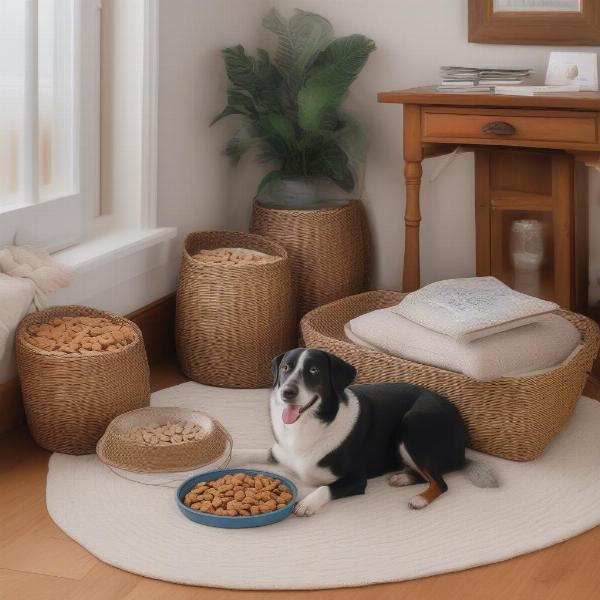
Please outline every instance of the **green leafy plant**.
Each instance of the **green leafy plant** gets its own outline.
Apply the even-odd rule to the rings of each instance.
[[[225,152],[236,163],[249,149],[257,149],[259,160],[278,165],[262,179],[258,189],[258,195],[276,180],[298,178],[329,178],[345,191],[352,192],[356,183],[351,163],[364,161],[364,136],[357,122],[341,108],[350,86],[363,68],[375,46],[373,40],[357,34],[335,39],[331,23],[319,15],[298,10],[288,21],[276,9],[272,9],[263,20],[263,26],[279,37],[273,63],[265,50],[259,49],[256,57],[247,55],[242,45],[222,50],[230,86],[227,93],[227,106],[214,118],[211,125],[229,115],[242,115],[244,126],[227,144]]]

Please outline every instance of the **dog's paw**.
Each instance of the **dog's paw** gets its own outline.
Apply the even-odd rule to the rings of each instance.
[[[429,503],[427,499],[421,495],[417,495],[410,499],[409,503],[409,507],[412,509],[420,509],[424,508],[429,505]]]
[[[311,516],[315,514],[326,504],[331,500],[331,494],[328,486],[321,486],[309,494],[302,500],[298,502],[294,510],[295,515],[300,517],[307,516]]]
[[[389,485],[396,487],[402,487],[410,485],[416,483],[416,477],[412,473],[406,472],[400,472],[390,476],[388,480]]]
[[[294,510],[294,514],[299,517],[304,517],[313,516],[318,510],[318,508],[312,506],[310,502],[304,500],[299,502],[298,502]]]

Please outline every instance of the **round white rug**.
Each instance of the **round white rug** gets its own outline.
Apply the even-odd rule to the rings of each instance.
[[[50,461],[47,488],[47,504],[50,515],[63,530],[101,560],[117,567],[153,578],[194,585],[248,589],[303,589],[353,586],[417,578],[504,560],[572,537],[600,523],[600,403],[582,397],[569,425],[538,460],[524,464],[485,457],[496,469],[502,484],[498,489],[475,489],[459,472],[447,476],[449,491],[423,511],[409,510],[407,502],[419,487],[391,488],[384,477],[369,481],[366,495],[332,502],[313,518],[290,517],[277,525],[255,529],[221,530],[195,524],[182,517],[175,503],[173,489],[143,485],[119,477],[92,456],[79,457],[54,454]],[[188,383],[153,394],[153,406],[174,405],[204,409],[228,427],[238,448],[268,447],[271,439],[266,390],[225,390]]]

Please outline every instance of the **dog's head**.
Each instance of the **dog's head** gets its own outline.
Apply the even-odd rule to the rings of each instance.
[[[291,425],[299,420],[315,416],[325,422],[331,422],[337,414],[340,402],[347,402],[344,392],[345,388],[352,383],[357,373],[353,366],[334,355],[320,350],[313,349],[297,348],[275,358],[272,362],[274,381],[274,397],[277,408],[281,410],[282,419],[285,424]]]

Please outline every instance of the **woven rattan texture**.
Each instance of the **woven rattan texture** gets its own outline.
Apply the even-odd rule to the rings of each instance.
[[[291,285],[291,271],[287,252],[280,244],[257,235],[234,232],[215,231],[191,233],[185,241],[177,293],[176,326],[176,345],[181,368],[188,377],[203,384],[221,387],[242,388],[268,387],[271,383],[271,359],[295,346],[296,306]],[[212,249],[222,247],[242,247],[281,257],[275,262],[239,264],[209,263],[192,258],[202,249]]]
[[[96,444],[113,418],[122,413],[148,405],[150,396],[149,371],[142,335],[136,324],[122,317],[87,307],[79,306],[60,306],[27,315],[20,324],[16,337],[17,364],[28,425],[34,439],[41,446],[49,450],[69,454],[85,454],[94,452]],[[104,317],[117,324],[130,326],[136,334],[136,340],[116,352],[106,352],[96,355],[61,355],[36,348],[25,340],[24,330],[29,325],[45,323],[56,317],[77,316]]]
[[[98,443],[97,452],[101,460],[111,466],[129,471],[149,473],[186,471],[201,468],[224,456],[228,448],[232,446],[231,436],[219,422],[203,412],[174,407],[156,408],[149,407],[129,412],[119,416],[110,423],[104,435]],[[154,423],[161,425],[180,421],[194,422],[202,427],[205,435],[201,439],[167,446],[151,446],[129,439],[125,434],[134,427],[144,427]]]
[[[343,206],[317,210],[291,210],[268,208],[256,202],[254,206],[252,232],[277,241],[287,249],[291,261],[294,286],[297,296],[300,316],[317,307],[330,302],[368,289],[370,265],[370,236],[365,212],[361,203],[355,200]]]
[[[302,319],[301,328],[306,345],[331,352],[354,365],[358,372],[356,383],[409,382],[426,387],[448,398],[460,411],[467,427],[469,445],[476,450],[507,459],[524,461],[536,458],[567,422],[584,387],[600,344],[599,326],[585,316],[562,310],[558,312],[581,332],[583,347],[571,360],[545,374],[520,377],[506,377],[484,382],[475,380],[461,374],[413,362],[353,344],[344,335],[344,325],[350,320],[362,314],[399,303],[404,295],[398,292],[374,291],[349,297],[314,310]]]

